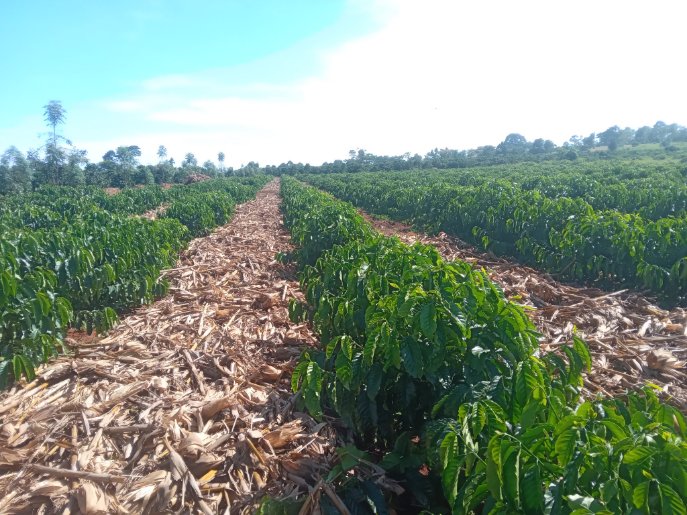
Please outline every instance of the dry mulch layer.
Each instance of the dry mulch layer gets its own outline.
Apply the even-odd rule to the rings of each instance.
[[[259,192],[255,200],[238,206],[232,221],[209,236],[192,241],[175,268],[164,273],[171,285],[168,296],[127,316],[104,338],[71,337],[72,355],[58,358],[40,369],[37,378],[31,384],[19,384],[0,396],[0,513],[252,513],[263,496],[294,497],[304,493],[318,494],[319,476],[326,473],[336,443],[333,428],[295,410],[296,400],[290,389],[290,375],[303,347],[317,341],[306,326],[289,322],[288,303],[292,297],[302,298],[292,269],[274,260],[277,253],[293,250],[279,211],[278,181]]]
[[[687,373],[685,360],[687,356],[687,313],[681,308],[663,310],[640,293],[627,290],[611,292],[559,283],[547,274],[529,267],[480,251],[460,240],[442,233],[432,236],[415,232],[407,225],[393,221],[377,219],[361,212],[377,230],[387,235],[396,236],[407,243],[419,242],[435,246],[445,259],[451,260],[460,259],[486,269],[491,279],[501,286],[508,297],[525,306],[538,329],[542,333],[541,346],[543,351],[555,350],[560,345],[569,342],[574,331],[588,343],[593,359],[592,371],[587,375],[586,386],[588,395],[599,393],[608,396],[624,395],[628,390],[640,388],[648,383],[658,386],[662,391],[662,397],[687,412]]]
[[[163,203],[157,207],[148,211],[140,215],[140,217],[145,218],[149,220],[155,220],[162,216],[166,211],[170,205],[167,203]]]

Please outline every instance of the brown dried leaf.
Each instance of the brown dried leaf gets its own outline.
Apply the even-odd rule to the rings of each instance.
[[[664,349],[658,349],[648,352],[646,358],[647,366],[653,370],[669,370],[677,367],[679,362],[677,358],[669,351]]]
[[[300,420],[295,420],[285,424],[274,430],[264,435],[263,438],[268,441],[272,448],[276,449],[280,449],[295,442],[298,438],[308,435],[303,435],[303,428]]]
[[[66,481],[51,479],[40,481],[32,487],[31,494],[35,496],[45,496],[52,497],[65,494],[69,492],[69,486]]]
[[[106,515],[109,513],[108,504],[108,496],[101,488],[90,482],[84,482],[74,493],[80,512],[85,515]]]
[[[271,382],[275,382],[279,380],[282,374],[282,370],[268,364],[261,366],[260,372],[261,378],[266,381]]]

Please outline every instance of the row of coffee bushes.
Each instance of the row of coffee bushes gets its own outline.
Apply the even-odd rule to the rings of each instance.
[[[0,222],[0,382],[6,384],[24,375],[31,380],[36,366],[63,349],[62,341],[68,327],[100,332],[109,330],[116,321],[118,312],[150,302],[167,291],[168,284],[159,278],[161,270],[173,266],[179,251],[194,237],[206,234],[215,227],[228,222],[236,203],[245,201],[266,183],[268,178],[262,177],[251,182],[222,179],[197,187],[180,187],[166,193],[163,199],[171,202],[161,218],[153,220],[130,216],[129,201],[113,200],[111,212],[98,206],[100,196],[80,196],[68,188],[55,188],[27,196],[25,204],[13,200],[12,208],[5,206]],[[157,198],[145,204],[148,208],[161,198],[145,194],[142,198]],[[26,227],[17,227],[16,220],[27,221]]]
[[[319,348],[306,350],[295,370],[292,382],[313,417],[337,416],[353,434],[356,446],[340,449],[341,462],[328,477],[352,511],[383,513],[391,507],[398,512],[475,513],[684,513],[687,496],[687,426],[681,412],[659,401],[652,391],[629,394],[626,399],[581,399],[582,374],[592,366],[586,343],[576,338],[556,354],[540,354],[536,330],[521,307],[507,300],[498,286],[465,262],[445,262],[432,246],[409,245],[373,232],[352,206],[285,176],[282,185],[285,221],[299,250],[295,255],[302,265],[301,282],[309,306],[293,305],[293,316],[307,316],[322,339]],[[402,495],[384,489],[383,483],[361,472],[373,461],[406,489]]]

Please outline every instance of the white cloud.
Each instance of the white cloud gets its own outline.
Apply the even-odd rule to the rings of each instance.
[[[131,115],[139,135],[125,134],[126,141],[141,145],[152,162],[158,144],[164,144],[177,159],[190,150],[202,161],[215,158],[218,150],[226,152],[228,162],[235,166],[253,159],[270,165],[289,160],[315,163],[345,157],[350,148],[363,148],[376,153],[425,152],[434,147],[469,148],[484,144],[496,144],[510,132],[520,132],[528,138],[547,137],[561,143],[573,134],[602,130],[613,124],[637,126],[663,119],[668,122],[686,123],[687,109],[683,99],[681,21],[686,10],[679,1],[634,2],[604,2],[496,1],[472,2],[453,0],[398,1],[384,0],[372,3],[354,0],[350,9],[367,10],[366,15],[386,20],[378,31],[323,53],[320,71],[292,82],[254,80],[231,82],[236,70],[212,70],[194,76],[181,74],[148,79],[134,96],[104,102],[108,110]],[[102,148],[118,146],[112,140],[88,142],[89,148]],[[287,52],[281,58],[299,59]]]

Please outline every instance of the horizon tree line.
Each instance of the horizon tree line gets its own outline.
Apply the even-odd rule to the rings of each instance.
[[[43,108],[43,118],[50,131],[47,135],[45,144],[37,149],[31,149],[25,154],[12,145],[0,155],[0,194],[7,194],[27,192],[43,185],[61,185],[72,186],[93,185],[105,187],[127,187],[137,185],[183,182],[190,174],[197,173],[213,177],[223,174],[243,173],[243,171],[224,166],[225,152],[218,152],[219,167],[208,159],[201,167],[193,153],[187,153],[179,167],[175,166],[174,158],[167,159],[167,148],[160,144],[157,154],[159,158],[157,165],[143,165],[138,160],[142,154],[139,145],[123,145],[105,153],[98,163],[89,162],[86,151],[75,147],[70,140],[59,134],[58,127],[66,123],[67,112],[59,100],[50,100]]]
[[[687,128],[677,124],[669,124],[659,121],[652,126],[643,126],[636,130],[628,127],[622,129],[616,125],[598,133],[592,133],[585,137],[574,135],[560,147],[550,140],[541,138],[529,141],[520,133],[510,133],[498,146],[487,145],[467,150],[433,149],[424,155],[406,153],[399,156],[379,156],[360,149],[349,151],[349,158],[316,165],[289,162],[263,167],[253,160],[237,169],[225,166],[226,154],[220,151],[217,155],[218,166],[209,159],[200,166],[193,152],[186,153],[179,167],[168,155],[168,149],[162,144],[157,149],[158,164],[145,166],[138,161],[142,153],[139,145],[122,145],[105,153],[100,162],[89,162],[85,151],[75,147],[71,141],[58,133],[58,127],[66,123],[67,113],[59,100],[51,100],[43,107],[44,120],[49,130],[45,144],[24,154],[12,145],[0,157],[0,194],[20,193],[32,190],[44,184],[73,186],[88,185],[119,187],[168,183],[183,183],[190,174],[202,174],[214,177],[221,175],[249,175],[262,172],[274,174],[358,172],[365,171],[401,170],[423,168],[457,168],[528,161],[559,159],[576,160],[580,155],[595,158],[611,157],[622,148],[654,143],[660,145],[661,153],[678,151],[677,143],[687,142]]]

